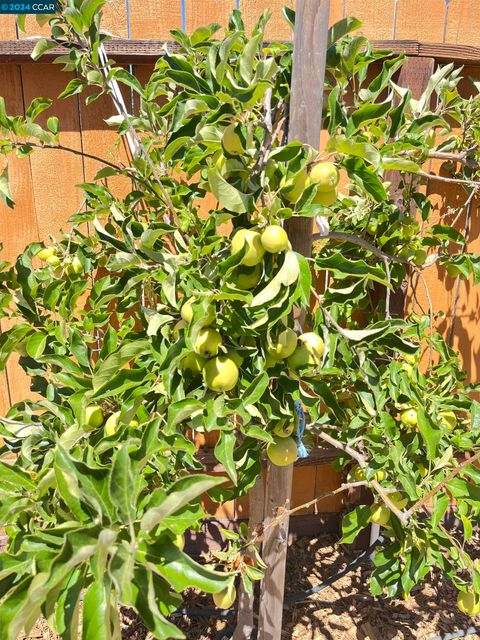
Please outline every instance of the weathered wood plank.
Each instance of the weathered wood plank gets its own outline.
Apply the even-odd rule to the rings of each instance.
[[[130,0],[130,14],[131,38],[169,38],[169,34],[171,29],[181,28],[182,24],[182,13],[181,0]]]
[[[250,595],[247,593],[242,584],[239,590],[237,624],[232,640],[249,640],[254,627],[254,594]],[[258,532],[262,524],[264,516],[265,496],[265,490],[263,477],[261,474],[248,494],[249,502],[249,513],[248,532],[250,540]],[[254,554],[250,552],[248,555],[254,561]],[[256,544],[258,550],[261,544]]]
[[[293,68],[289,121],[288,141],[299,140],[318,149],[320,142],[322,105],[330,5],[330,0],[320,0],[314,3],[307,0],[298,0],[294,41]],[[281,511],[290,508],[292,487],[293,465],[281,468],[269,464],[266,489],[263,552],[263,559],[267,567],[262,581],[259,617],[259,637],[263,640],[280,640],[282,624],[285,569],[289,523],[289,517],[276,518]],[[293,248],[304,255],[311,255],[312,231],[312,220],[300,218],[290,222],[287,229]]]
[[[33,186],[31,168],[31,158],[18,159],[14,154],[10,154],[8,158],[9,178],[10,186],[15,205],[14,210],[7,208],[0,199],[1,240],[3,247],[0,258],[13,263],[28,243],[38,240],[39,232],[35,212]],[[1,374],[0,383],[0,410],[3,416],[11,404],[28,395],[30,386],[30,380],[18,364],[18,357],[14,354],[7,363],[6,374]],[[16,65],[1,65],[0,70],[0,94],[4,97],[7,113],[14,115],[24,114],[24,106],[21,68]],[[6,331],[12,324],[5,319],[1,321],[0,329]]]
[[[395,54],[404,53],[409,56],[433,57],[439,62],[447,62],[452,61],[456,64],[467,64],[480,67],[480,46],[461,44],[446,44],[412,40],[372,39],[373,48],[388,50]],[[171,51],[178,49],[177,45],[169,40],[152,39],[152,40],[118,38],[106,42],[105,47],[108,55],[118,63],[146,64],[153,63],[165,53],[165,45]],[[0,40],[0,63],[41,64],[32,60],[30,55],[35,45],[36,39],[15,40]],[[42,62],[47,62],[66,52],[61,47],[51,50],[41,58]]]
[[[446,18],[446,4],[445,0],[429,0],[428,4],[421,5],[417,0],[398,0],[397,19],[397,24],[395,38],[400,38],[421,39],[427,42],[443,42],[443,37]],[[383,8],[379,12],[379,4],[374,0],[370,0],[365,3],[369,7],[371,12],[383,13]]]
[[[240,0],[240,7],[246,27],[247,32],[251,31],[258,19],[265,10],[270,10],[272,15],[266,29],[266,37],[274,39],[291,39],[292,35],[290,26],[283,17],[281,9],[285,6],[295,8],[295,4],[299,5],[293,0]]]

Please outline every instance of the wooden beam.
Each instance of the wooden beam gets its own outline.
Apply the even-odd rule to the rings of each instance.
[[[288,139],[292,141],[298,140],[318,149],[320,142],[321,120],[330,6],[330,0],[297,0],[296,11]],[[281,640],[286,559],[289,525],[289,517],[277,519],[279,512],[290,507],[293,471],[293,464],[286,467],[269,465],[267,473],[263,549],[262,556],[267,568],[261,586],[258,637],[264,640]],[[289,221],[286,227],[293,249],[307,256],[311,255],[313,221],[309,218],[296,218]]]
[[[250,596],[244,588],[242,583],[239,590],[237,613],[237,624],[233,636],[233,640],[249,640],[254,628],[254,602],[255,600],[254,591]],[[249,501],[249,510],[248,535],[249,539],[258,539],[264,517],[265,491],[263,476],[264,475],[260,474],[248,495]],[[255,563],[255,555],[252,550],[246,554]],[[257,551],[261,547],[258,541],[256,544]]]
[[[411,57],[432,57],[438,62],[453,62],[458,65],[480,66],[480,47],[470,45],[431,43],[414,40],[371,40],[372,48],[388,50],[395,54],[403,53]],[[117,62],[123,64],[127,63],[138,64],[152,64],[167,51],[175,52],[180,48],[175,42],[161,40],[130,40],[119,38],[105,42],[106,53]],[[0,63],[29,63],[36,64],[30,57],[36,42],[37,38],[28,38],[24,39],[0,41]],[[48,52],[41,58],[41,62],[51,61],[56,57],[65,53],[65,49],[59,47]]]
[[[298,459],[295,463],[294,467],[302,467],[317,466],[330,463],[338,458],[338,450],[333,447],[328,447],[316,446],[310,452],[308,458],[302,459]],[[218,473],[224,472],[224,467],[219,463],[215,457],[213,449],[204,447],[196,453],[196,458],[203,466],[206,471]],[[267,461],[265,458],[262,462],[265,467],[267,466]]]

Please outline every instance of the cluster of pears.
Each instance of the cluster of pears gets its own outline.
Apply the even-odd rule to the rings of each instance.
[[[415,408],[411,407],[401,412],[400,419],[403,425],[408,429],[415,429],[418,425],[418,412]],[[457,415],[451,410],[444,409],[438,412],[438,421],[440,425],[451,430],[455,429],[457,422]]]
[[[261,232],[255,229],[240,228],[233,236],[230,246],[230,251],[233,256],[245,248],[245,252],[235,275],[235,283],[238,288],[245,290],[250,290],[256,287],[260,281],[263,272],[262,263],[265,253],[276,254],[284,252],[291,248],[287,233],[280,225],[273,224],[265,227]]]
[[[201,374],[207,387],[211,390],[219,393],[232,390],[237,384],[239,376],[239,369],[242,359],[238,353],[231,351],[225,354],[220,353],[223,342],[220,332],[211,326],[214,322],[216,315],[214,307],[212,303],[208,307],[194,344],[194,351],[186,355],[181,364],[182,370],[197,375]],[[184,323],[189,324],[193,321],[195,298],[189,298],[183,305],[181,309],[181,316]]]
[[[305,168],[297,173],[294,178],[290,180],[284,179],[281,184],[284,195],[287,201],[293,204],[300,198],[306,188],[312,185],[316,186],[315,194],[311,203],[328,207],[332,206],[338,198],[337,187],[339,180],[339,173],[335,165],[330,162],[320,162],[313,165],[309,173]]]
[[[93,405],[88,405],[85,412],[86,420],[86,425],[89,431],[104,426],[105,435],[110,436],[114,435],[118,429],[121,411],[112,412],[105,421],[105,415],[101,406],[95,404]],[[139,423],[136,419],[132,419],[129,423],[128,427],[139,428]]]
[[[40,260],[44,262],[53,269],[53,272],[58,278],[64,270],[67,275],[71,276],[80,275],[84,270],[83,266],[77,255],[60,257],[56,248],[51,245],[40,250],[36,255]]]

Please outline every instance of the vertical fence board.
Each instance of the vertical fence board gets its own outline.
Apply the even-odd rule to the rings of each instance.
[[[342,19],[346,15],[345,8],[345,4],[346,0],[330,0],[330,7],[329,24],[331,25],[337,22]]]
[[[478,0],[455,0],[450,4],[446,32],[446,43],[459,44],[464,44],[480,46],[480,13]]]
[[[97,156],[105,160],[118,164],[124,163],[128,164],[128,158],[124,144],[117,148],[114,142],[118,140],[115,127],[110,127],[103,121],[116,114],[111,97],[106,95],[86,107],[84,99],[80,99],[81,144],[84,152]],[[108,177],[108,185],[117,197],[124,197],[132,187],[129,178],[118,176]],[[85,181],[92,181],[96,173],[105,165],[95,159],[83,158]],[[130,94],[125,86],[124,95],[126,101]],[[127,101],[127,108],[130,106]]]
[[[81,190],[74,186],[84,181],[82,157],[69,152],[44,149],[35,151],[31,156],[32,174],[36,217],[42,238],[47,238],[49,234],[55,235],[61,228],[65,228],[68,217],[76,212],[82,200]],[[52,107],[41,115],[37,121],[44,127],[47,118],[54,113],[60,120],[60,144],[81,152],[81,143],[78,101],[76,97],[59,100],[55,99],[68,83],[69,76],[56,66],[44,64],[22,66],[23,86],[26,106],[34,98],[40,96],[54,99]]]
[[[128,38],[127,4],[128,0],[110,0],[103,8],[102,29],[107,31],[116,37]]]
[[[0,200],[0,213],[1,227],[0,240],[4,246],[0,254],[0,258],[13,263],[28,243],[38,240],[38,230],[33,201],[33,188],[30,167],[30,158],[17,159],[13,153],[8,156],[10,186],[15,205],[13,210],[7,208]],[[14,355],[8,362],[6,373],[0,377],[0,405],[2,412],[6,411],[10,402],[15,402],[29,394],[29,380],[18,364],[18,358]],[[0,65],[0,80],[1,94],[5,100],[7,113],[14,115],[23,114],[24,108],[22,92],[22,81],[20,69],[16,64]],[[1,329],[6,330],[11,324],[5,318],[1,323]]]
[[[16,34],[15,17],[12,15],[2,15],[0,18],[0,40],[16,40]]]
[[[480,306],[480,290],[469,282],[461,281],[452,346],[459,353],[463,366],[466,370],[470,381],[477,381],[480,376],[480,333],[478,329],[478,310]],[[433,303],[433,310],[435,314],[441,310],[445,312],[445,317],[437,320],[435,327],[445,338],[449,335],[456,292],[456,280],[446,274],[444,268],[437,264],[423,271],[424,282],[418,282],[415,299],[411,289],[407,297],[407,309],[428,313],[429,304],[425,286]],[[449,214],[448,207],[459,207],[466,199],[465,193],[459,185],[449,184],[431,180],[428,184],[428,193],[432,202],[432,215],[431,224],[450,224],[454,216]],[[478,214],[479,200],[475,199],[473,203],[468,251],[480,252],[480,222]],[[465,96],[471,95],[475,90],[467,77],[480,78],[480,70],[476,67],[466,67],[462,74],[467,79],[460,84],[460,92]],[[446,175],[440,161],[432,161],[431,170]],[[463,231],[465,223],[465,211],[456,225],[457,230]]]
[[[416,0],[398,0],[398,6],[396,39],[413,39],[422,40],[428,42],[442,42],[446,10],[445,0],[429,0],[428,4],[420,3]],[[379,13],[378,2],[368,2],[371,10],[370,16]]]
[[[377,3],[367,2],[364,0],[346,0],[345,7],[347,16],[359,19],[363,23],[359,32],[371,39],[388,39],[392,37],[393,22],[394,14],[394,0],[382,0],[380,11]]]
[[[139,39],[171,39],[170,30],[181,27],[182,23],[182,13],[181,0],[130,0],[130,11],[131,37]]]
[[[236,7],[235,0],[202,0],[202,3],[197,0],[186,0],[186,29],[187,33],[191,33],[198,27],[214,22],[218,22],[222,27],[226,27],[229,16]]]
[[[285,6],[295,8],[295,4],[294,0],[260,0],[256,1],[248,0],[240,0],[240,6],[246,26],[247,32],[250,32],[261,15],[267,9],[271,11],[272,15],[266,29],[266,38],[283,40],[287,40],[291,39],[292,35],[290,27],[282,15],[282,8]]]
[[[315,471],[316,473],[314,495],[317,497],[339,487],[341,483],[342,473],[334,470],[330,464],[324,464],[316,467]],[[314,512],[319,513],[339,512],[343,506],[344,494],[339,494],[321,500],[315,505]]]
[[[296,489],[292,490],[291,507],[295,508],[312,500],[315,496],[316,467],[310,466],[304,466],[295,468],[294,467],[292,485]],[[296,515],[302,515],[314,513],[314,506],[302,509],[296,512]]]

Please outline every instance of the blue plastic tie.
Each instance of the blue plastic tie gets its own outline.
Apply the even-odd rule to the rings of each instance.
[[[302,441],[303,436],[305,431],[306,423],[306,418],[305,413],[301,404],[299,401],[295,401],[295,408],[297,412],[298,416],[298,423],[296,433],[296,439],[298,454],[298,458],[306,458],[309,454],[309,450],[305,446]]]

